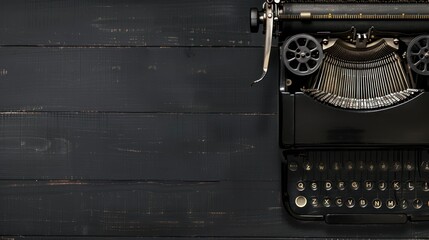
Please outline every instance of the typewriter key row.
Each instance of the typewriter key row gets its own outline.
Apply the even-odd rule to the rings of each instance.
[[[323,207],[328,208],[332,207],[336,207],[340,208],[344,206],[350,209],[357,207],[364,208],[371,207],[375,209],[380,209],[384,205],[389,209],[399,208],[405,210],[410,206],[417,210],[423,207],[424,203],[421,199],[417,198],[410,201],[403,199],[397,201],[393,199],[388,199],[384,201],[378,198],[376,198],[371,201],[364,198],[360,198],[356,200],[352,197],[344,198],[338,197],[334,199],[327,197],[321,198],[315,197],[311,197],[309,200],[312,207],[316,208]],[[295,205],[299,208],[303,208],[307,206],[308,201],[305,196],[299,196],[295,198]],[[426,206],[429,206],[429,201],[426,201]]]
[[[383,180],[377,182],[373,181],[364,181],[362,188],[368,191],[376,190],[385,191],[390,188],[396,191],[400,191],[401,189],[405,189],[409,191],[415,190],[416,186],[421,186],[421,190],[425,192],[429,192],[429,182],[427,181],[422,182],[406,181],[405,183],[401,183],[401,181],[394,180],[389,183]],[[339,181],[336,183],[329,181],[325,181],[321,183],[314,181],[307,182],[303,181],[299,181],[296,185],[296,189],[301,192],[307,189],[307,184],[312,191],[316,191],[320,189],[321,186],[323,190],[329,191],[335,189],[342,191],[346,190],[347,186],[349,189],[357,191],[361,188],[361,183],[358,181],[354,181],[350,182],[349,186],[343,181]]]
[[[415,165],[414,161],[407,161],[403,163],[396,161],[390,164],[384,161],[377,164],[373,162],[366,163],[363,161],[359,161],[356,163],[350,161],[345,163],[337,162],[332,162],[329,167],[323,162],[316,163],[314,164],[310,162],[304,162],[302,165],[302,169],[306,171],[312,171],[314,170],[322,172],[326,171],[330,169],[335,171],[346,170],[350,171],[354,170],[367,171],[391,171],[396,172],[404,170],[409,171],[415,170]],[[424,171],[429,172],[429,161],[422,161],[418,166],[420,170]],[[293,172],[299,170],[299,166],[297,162],[290,162],[288,165],[289,170]]]

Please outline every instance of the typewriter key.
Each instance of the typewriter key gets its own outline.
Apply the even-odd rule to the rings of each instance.
[[[423,182],[422,187],[422,189],[424,192],[428,192],[429,190],[429,182]]]
[[[314,192],[315,191],[318,189],[317,182],[312,182],[311,184],[311,188]]]
[[[311,200],[313,208],[314,207],[318,207],[319,206],[319,202],[317,198],[313,197]]]
[[[342,198],[336,198],[335,203],[337,207],[342,207],[343,205],[343,203]]]
[[[353,208],[355,206],[355,202],[354,198],[348,198],[346,201],[346,206],[349,208]]]
[[[386,202],[386,204],[387,208],[391,209],[395,208],[396,204],[396,201],[392,199],[388,199]]]
[[[298,164],[295,162],[290,162],[288,165],[289,170],[294,172],[297,171],[298,167]]]
[[[384,181],[379,181],[378,186],[379,190],[383,191],[386,190],[387,186],[386,182]]]
[[[423,202],[419,199],[418,198],[413,201],[413,206],[415,209],[419,209],[423,206]]]
[[[395,161],[393,165],[393,169],[396,173],[397,172],[401,170],[401,163],[397,161]]]
[[[350,162],[347,162],[346,166],[348,168],[346,169],[350,171],[353,170],[354,167],[353,162],[349,161]]]
[[[380,169],[380,170],[385,171],[389,170],[388,169],[388,165],[385,163],[387,162],[381,161],[379,165]]]
[[[370,171],[371,172],[375,170],[375,166],[374,163],[370,162],[368,165],[368,171]]]
[[[399,181],[393,181],[392,183],[392,187],[395,191],[399,191],[401,187],[401,185]]]
[[[338,162],[334,162],[333,165],[333,170],[338,171],[342,168],[341,167],[339,163]]]
[[[295,203],[297,207],[301,208],[305,207],[307,203],[307,199],[303,196],[299,196],[295,198]]]
[[[330,190],[332,189],[332,183],[330,181],[326,181],[325,184],[325,190],[329,191]]]
[[[375,209],[378,209],[382,207],[382,201],[379,199],[377,198],[373,200],[372,204]]]
[[[300,191],[304,191],[305,189],[305,183],[301,181],[300,180],[297,184],[297,190]]]
[[[414,164],[410,161],[407,162],[405,167],[407,171],[411,171],[414,170]]]
[[[372,190],[374,186],[374,182],[372,181],[365,181],[365,189],[368,191]]]
[[[319,171],[323,172],[325,169],[325,165],[322,161],[321,163],[319,163],[318,167]]]
[[[410,191],[414,190],[415,187],[413,182],[411,181],[407,181],[406,184],[407,189]]]
[[[324,198],[323,201],[323,205],[326,207],[330,207],[331,205],[331,199],[329,198]]]
[[[312,168],[312,164],[310,162],[306,162],[303,164],[304,170],[309,171],[311,171]]]
[[[337,186],[338,190],[342,191],[345,190],[345,182],[343,181],[339,181],[337,184]]]
[[[351,184],[351,189],[354,190],[358,190],[359,188],[359,182],[355,181],[354,180]]]
[[[358,169],[361,171],[365,170],[365,165],[363,161],[359,161],[357,165]]]
[[[429,161],[423,161],[421,165],[421,168],[422,170],[427,172],[428,170],[429,172]]]
[[[408,201],[406,199],[402,199],[400,202],[400,205],[402,209],[407,209],[408,207]]]
[[[365,208],[368,204],[368,201],[366,199],[362,198],[359,200],[359,204],[361,208]]]

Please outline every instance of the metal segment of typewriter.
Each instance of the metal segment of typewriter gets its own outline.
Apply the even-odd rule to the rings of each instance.
[[[252,32],[258,32],[259,25],[263,23],[265,36],[264,57],[262,75],[254,84],[263,80],[268,70],[273,37],[278,38],[279,57],[281,63],[279,76],[281,132],[281,145],[283,153],[283,199],[286,207],[293,216],[305,220],[324,220],[328,223],[404,223],[408,221],[429,220],[429,113],[425,113],[429,106],[429,1],[417,0],[411,1],[401,0],[379,1],[349,0],[345,1],[265,0],[261,11],[251,8],[250,23]]]

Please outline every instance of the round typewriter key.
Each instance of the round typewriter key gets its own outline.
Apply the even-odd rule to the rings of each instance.
[[[351,189],[354,190],[358,190],[359,188],[359,182],[355,181],[351,182]]]
[[[353,171],[354,166],[353,162],[349,161],[348,161],[346,165],[347,170],[351,171],[352,169]]]
[[[314,180],[311,184],[311,189],[314,191],[316,191],[318,188],[317,182],[314,182]]]
[[[386,162],[382,161],[381,161],[379,165],[380,170],[385,171],[389,170],[388,169],[388,166]]]
[[[307,203],[307,199],[303,196],[299,196],[295,198],[295,203],[297,207],[301,208],[305,207]]]
[[[382,191],[385,191],[387,187],[387,185],[385,181],[379,181],[378,185],[378,189]]]
[[[345,190],[345,182],[343,181],[339,181],[337,184],[337,186],[338,190],[342,191]]]
[[[335,201],[336,206],[338,207],[342,207],[343,206],[343,202],[342,198],[336,198]]]
[[[399,191],[401,187],[401,185],[399,181],[393,181],[392,183],[392,187],[395,191]]]
[[[424,192],[428,192],[429,190],[429,182],[423,182],[422,185],[422,189]]]
[[[413,201],[413,206],[415,209],[419,209],[423,206],[423,202],[419,199],[418,198]]]
[[[312,167],[311,163],[310,162],[306,162],[303,164],[304,170],[309,171],[311,171]]]
[[[378,209],[382,207],[382,201],[379,199],[377,198],[373,200],[372,203],[373,207],[376,209]]]
[[[342,168],[341,167],[339,163],[338,162],[334,162],[333,165],[333,170],[338,171]]]
[[[393,164],[393,170],[396,172],[401,171],[401,163],[399,161],[395,161]]]
[[[360,171],[366,170],[365,169],[365,165],[363,161],[358,161],[357,166]]]
[[[421,165],[421,169],[426,172],[428,172],[429,170],[429,161],[423,161]]]
[[[290,162],[288,165],[289,170],[294,172],[297,171],[298,167],[298,164],[295,162]]]
[[[414,170],[414,164],[410,161],[406,162],[406,163],[405,167],[407,171],[411,171]]]
[[[396,204],[396,201],[392,199],[388,199],[386,202],[386,204],[387,208],[391,209],[395,208]]]
[[[400,205],[402,209],[407,209],[408,207],[408,201],[406,199],[402,199],[400,202]]]
[[[318,166],[319,171],[323,172],[324,170],[325,172],[325,164],[322,162],[320,162]]]
[[[355,206],[355,202],[354,198],[349,198],[345,201],[347,202],[345,203],[347,208],[353,208]]]
[[[330,181],[326,181],[325,184],[325,190],[329,191],[330,190],[332,189],[332,183]]]
[[[319,202],[317,198],[313,197],[311,200],[311,202],[313,207],[318,207],[319,206]]]
[[[361,208],[365,208],[368,204],[368,201],[366,199],[362,198],[359,200],[359,205]]]
[[[414,190],[415,189],[414,182],[410,181],[407,181],[406,184],[407,189],[410,191]]]
[[[304,191],[305,189],[305,183],[301,181],[300,180],[297,184],[297,190],[300,191]]]
[[[324,198],[323,201],[323,206],[326,207],[330,207],[331,205],[331,199],[329,198]]]
[[[368,191],[372,190],[374,186],[374,182],[372,181],[365,181],[365,189]]]
[[[368,165],[368,171],[372,172],[373,171],[375,170],[375,166],[373,162],[370,162]]]

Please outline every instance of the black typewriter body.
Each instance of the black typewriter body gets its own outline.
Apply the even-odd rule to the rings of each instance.
[[[263,24],[266,36],[263,75],[256,83],[262,80],[268,68],[272,38],[277,37],[281,61],[279,85],[280,97],[280,144],[282,151],[282,188],[284,205],[291,215],[302,220],[323,220],[329,223],[404,223],[408,221],[429,221],[429,1],[275,1],[267,0],[263,5],[263,11],[251,9],[251,27],[256,33],[259,24]]]

